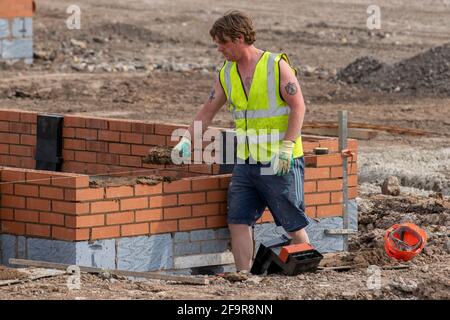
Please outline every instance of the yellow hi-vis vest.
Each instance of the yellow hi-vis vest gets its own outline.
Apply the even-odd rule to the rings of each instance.
[[[225,61],[220,71],[220,82],[226,95],[235,124],[237,139],[237,157],[244,160],[251,156],[255,161],[268,162],[278,151],[288,127],[288,120],[290,109],[286,102],[282,99],[280,92],[280,79],[279,60],[284,59],[289,65],[289,60],[285,54],[276,54],[265,51],[262,55],[255,68],[251,86],[248,97],[244,89],[242,80],[235,62]],[[303,152],[301,136],[296,139],[293,151],[294,158],[303,156]]]

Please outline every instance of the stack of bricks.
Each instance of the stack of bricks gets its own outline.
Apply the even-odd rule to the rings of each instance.
[[[19,60],[24,60],[26,64],[31,64],[33,61],[33,27],[32,29],[33,4],[33,0],[1,0],[0,5],[0,60],[13,63]]]
[[[63,172],[49,172],[33,170],[36,134],[36,113],[10,110],[0,110],[0,156],[1,184],[0,219],[3,233],[69,241],[91,240],[182,232],[226,227],[226,196],[231,174],[218,175],[218,165],[166,166],[142,165],[141,158],[152,145],[172,145],[176,142],[170,140],[172,131],[184,126],[137,121],[69,116],[64,117],[63,140]],[[313,218],[324,218],[343,217],[342,157],[338,152],[338,142],[336,138],[304,136],[305,166],[305,193],[306,213]],[[135,170],[142,175],[148,174],[142,169],[155,170],[161,173],[179,175],[180,180],[149,185],[139,184],[124,186],[89,187],[89,175],[125,171],[131,174]],[[348,147],[356,154],[348,163],[349,199],[355,199],[357,194],[356,140],[348,139]],[[312,155],[314,147],[329,147],[329,155]],[[258,223],[268,223],[273,222],[270,212],[266,210]]]

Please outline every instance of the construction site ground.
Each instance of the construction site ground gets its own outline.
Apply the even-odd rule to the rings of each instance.
[[[208,31],[214,20],[229,9],[243,9],[254,17],[257,34],[257,47],[271,51],[286,52],[298,72],[306,104],[305,122],[337,121],[337,110],[349,110],[349,122],[424,130],[426,135],[396,134],[380,131],[374,139],[359,141],[358,157],[359,183],[359,232],[350,237],[350,252],[326,255],[322,263],[324,270],[292,277],[273,275],[233,282],[218,276],[210,276],[211,284],[194,286],[157,280],[142,280],[81,274],[81,290],[69,290],[66,284],[69,275],[59,275],[0,287],[0,299],[450,299],[450,241],[448,235],[450,220],[450,72],[450,5],[448,1],[427,0],[410,2],[406,0],[380,1],[382,23],[380,30],[369,30],[366,25],[368,5],[366,1],[239,1],[136,1],[78,0],[81,11],[81,30],[69,30],[66,26],[68,0],[40,0],[34,20],[34,38],[35,58],[33,66],[0,64],[0,107],[56,113],[132,119],[187,124],[207,97],[222,58],[211,41]],[[410,262],[402,263],[391,260],[383,250],[383,232],[393,224],[407,221],[413,221],[427,230],[429,237],[425,250]],[[382,195],[380,185],[387,176],[396,175],[401,183],[401,194],[397,196]],[[224,107],[214,121],[214,125],[232,127],[231,117]],[[365,78],[357,70],[373,68],[380,63],[388,65],[389,72],[379,72]],[[0,268],[0,280],[21,278],[17,271]],[[370,57],[377,60],[364,59],[340,72],[361,57]],[[380,279],[377,274],[374,265],[380,268]]]

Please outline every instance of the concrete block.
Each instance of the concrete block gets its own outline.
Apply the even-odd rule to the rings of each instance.
[[[193,255],[189,256],[175,257],[174,260],[174,266],[173,264],[174,269],[181,269],[199,267],[207,266],[224,265],[233,264],[234,260],[233,256],[231,252],[227,251],[227,252],[207,254]]]
[[[12,59],[29,58],[33,58],[33,42],[31,38],[27,39],[7,40],[2,40],[2,59]]]
[[[210,240],[208,241],[204,241],[200,242],[201,246],[201,252],[204,253],[217,253],[225,251],[229,246],[229,241],[227,240]]]
[[[282,227],[278,227],[275,223],[262,223],[264,224],[259,224],[255,225],[254,229],[255,251],[255,255],[257,251],[261,242],[272,240],[275,238],[279,238],[282,235],[287,235],[287,234]]]
[[[181,256],[188,255],[197,254],[201,252],[201,249],[200,242],[190,243],[192,242],[188,242],[186,243],[179,243],[174,245],[174,255],[177,256]]]
[[[191,231],[190,234],[190,240],[193,241],[200,241],[211,240],[216,239],[216,234],[214,230],[210,229],[204,229],[206,230],[201,230]]]
[[[42,239],[32,238],[28,238],[26,242],[27,244],[27,258],[31,260],[35,260],[51,262],[67,264],[76,264],[76,246],[75,242],[71,242],[55,240]]]
[[[115,260],[116,256],[115,241],[114,239],[108,239],[106,240],[96,241],[89,243],[88,241],[78,242],[76,244],[76,261],[77,265],[93,267],[108,269],[116,269],[116,264]]]
[[[230,232],[228,228],[221,228],[216,231],[217,237],[217,239],[230,239]]]
[[[1,264],[8,266],[11,266],[8,262],[10,258],[17,258],[16,251],[16,245],[17,237],[12,235],[2,234],[4,235],[0,235],[1,255]]]
[[[357,203],[356,199],[352,199],[354,200],[349,200],[348,204],[349,224],[349,228],[354,230],[358,230],[358,210]]]
[[[174,235],[173,239],[174,243],[178,243],[189,242],[190,237],[190,233],[188,232],[176,232]]]
[[[8,19],[0,19],[0,39],[9,37],[10,36],[10,32],[9,21]]]
[[[149,237],[145,236],[125,238],[121,238],[117,240],[117,269],[136,271],[150,271],[162,269],[171,269],[173,265],[173,244],[171,234],[162,234],[160,235],[154,235]]]
[[[18,236],[17,239],[17,258],[20,259],[27,259],[27,240],[26,238],[22,236]]]
[[[32,23],[33,21],[31,17],[26,17],[24,18],[14,18],[12,21],[12,36],[15,38],[30,38],[33,36],[33,32]]]
[[[338,252],[343,250],[343,235],[326,235],[324,231],[327,229],[339,229],[343,228],[343,219],[340,217],[333,217],[329,218],[319,219],[319,221],[311,220],[311,222],[306,228],[307,233],[310,239],[311,244],[321,253],[332,252]]]

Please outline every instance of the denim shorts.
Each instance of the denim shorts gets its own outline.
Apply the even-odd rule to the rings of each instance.
[[[277,226],[281,226],[288,232],[294,232],[304,228],[309,224],[309,220],[305,213],[304,194],[303,183],[304,185],[304,157],[294,158],[294,165],[288,173],[282,176],[261,174],[263,168],[269,169],[269,164],[236,164],[234,167],[231,181],[228,192],[228,213],[227,220],[228,224],[246,224],[252,227],[261,216],[267,206],[272,214],[272,215]]]

